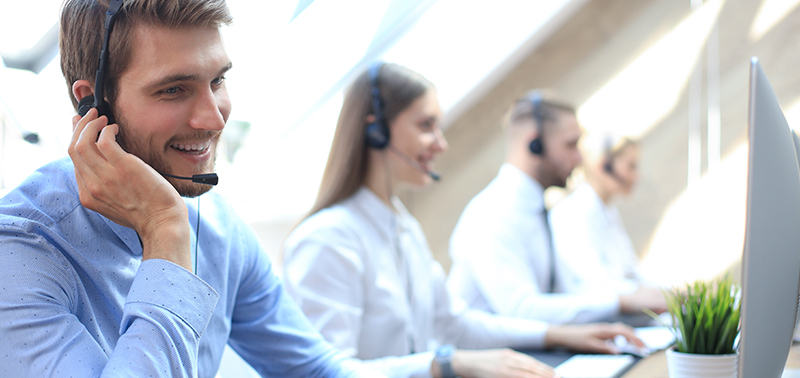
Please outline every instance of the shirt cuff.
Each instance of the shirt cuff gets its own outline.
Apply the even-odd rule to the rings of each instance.
[[[371,360],[364,360],[365,364],[390,378],[431,378],[431,374],[430,370],[431,364],[434,358],[434,351],[429,351],[402,356],[394,357],[387,357]]]
[[[139,303],[151,305],[165,309],[184,321],[195,333],[198,338],[202,336],[209,322],[220,296],[212,287],[195,275],[184,268],[167,260],[159,259],[149,259],[142,262],[127,296],[126,307],[130,304]]]
[[[549,327],[548,323],[543,321],[512,317],[503,317],[503,323],[514,331],[509,334],[509,347],[516,349],[539,349],[544,348],[546,333]]]

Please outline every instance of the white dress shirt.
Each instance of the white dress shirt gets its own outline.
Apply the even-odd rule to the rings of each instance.
[[[553,292],[549,293],[551,274],[551,255],[550,238],[544,214],[543,189],[538,182],[511,164],[504,164],[495,179],[468,204],[461,216],[451,237],[450,246],[452,264],[447,284],[450,292],[463,298],[471,307],[509,316],[541,320],[553,323],[581,323],[610,320],[619,313],[618,294],[603,290],[595,290],[579,293],[565,293],[560,277],[566,274],[560,261],[555,262],[555,286]]]
[[[601,287],[608,287],[620,294],[626,294],[635,291],[639,284],[640,275],[637,269],[638,259],[631,240],[627,233],[616,208],[603,202],[592,187],[588,183],[580,186],[571,194],[558,203],[550,213],[550,219],[556,253],[570,271],[563,277],[564,290],[568,292],[579,292]]]
[[[284,244],[285,260],[284,276],[287,290],[323,336],[346,354],[364,360],[374,368],[391,377],[429,377],[434,348],[441,344],[453,344],[459,348],[475,349],[504,347],[535,348],[543,345],[547,324],[542,322],[507,318],[469,309],[462,303],[453,304],[445,288],[443,268],[433,258],[420,226],[397,198],[393,198],[394,211],[370,190],[362,186],[356,194],[307,218],[290,235]]]

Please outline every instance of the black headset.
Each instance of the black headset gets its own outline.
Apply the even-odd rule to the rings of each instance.
[[[390,133],[383,111],[383,102],[380,95],[379,84],[379,74],[383,64],[382,62],[375,62],[370,65],[368,72],[370,83],[370,89],[374,121],[367,125],[365,135],[365,139],[367,146],[379,150],[383,150],[389,145],[390,137]]]
[[[604,144],[604,155],[603,170],[610,175],[616,179],[616,175],[614,171],[613,164],[614,157],[613,148],[613,142],[611,136],[606,136]]]
[[[105,18],[105,32],[96,75],[94,95],[86,96],[81,99],[78,105],[78,114],[84,116],[92,108],[98,109],[98,116],[105,115],[108,119],[108,124],[115,123],[110,107],[104,96],[104,88],[105,76],[109,52],[108,48],[111,31],[115,22],[117,13],[122,5],[123,0],[111,0]]]
[[[536,138],[531,141],[529,145],[530,152],[536,155],[544,155],[544,146],[542,140],[543,126],[544,116],[542,106],[543,96],[538,90],[534,90],[529,92],[527,98],[531,105],[531,110],[533,118],[536,124],[537,132]]]

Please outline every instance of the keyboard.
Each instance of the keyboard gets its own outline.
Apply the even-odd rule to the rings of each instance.
[[[556,367],[555,370],[562,378],[613,378],[617,377],[631,365],[635,362],[635,357],[630,355],[600,355],[580,354],[571,357]]]

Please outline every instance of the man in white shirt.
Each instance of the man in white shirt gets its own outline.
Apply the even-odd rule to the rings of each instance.
[[[514,103],[506,122],[508,150],[506,160],[495,179],[467,205],[451,237],[450,248],[452,264],[447,284],[450,291],[466,300],[471,307],[509,316],[542,320],[554,323],[582,323],[615,320],[620,313],[639,313],[652,299],[652,292],[636,292],[623,295],[602,288],[574,293],[565,293],[559,276],[568,273],[562,271],[553,251],[543,196],[544,190],[551,186],[563,187],[572,171],[582,160],[577,146],[582,133],[572,106],[543,98],[538,91],[533,91]]]

